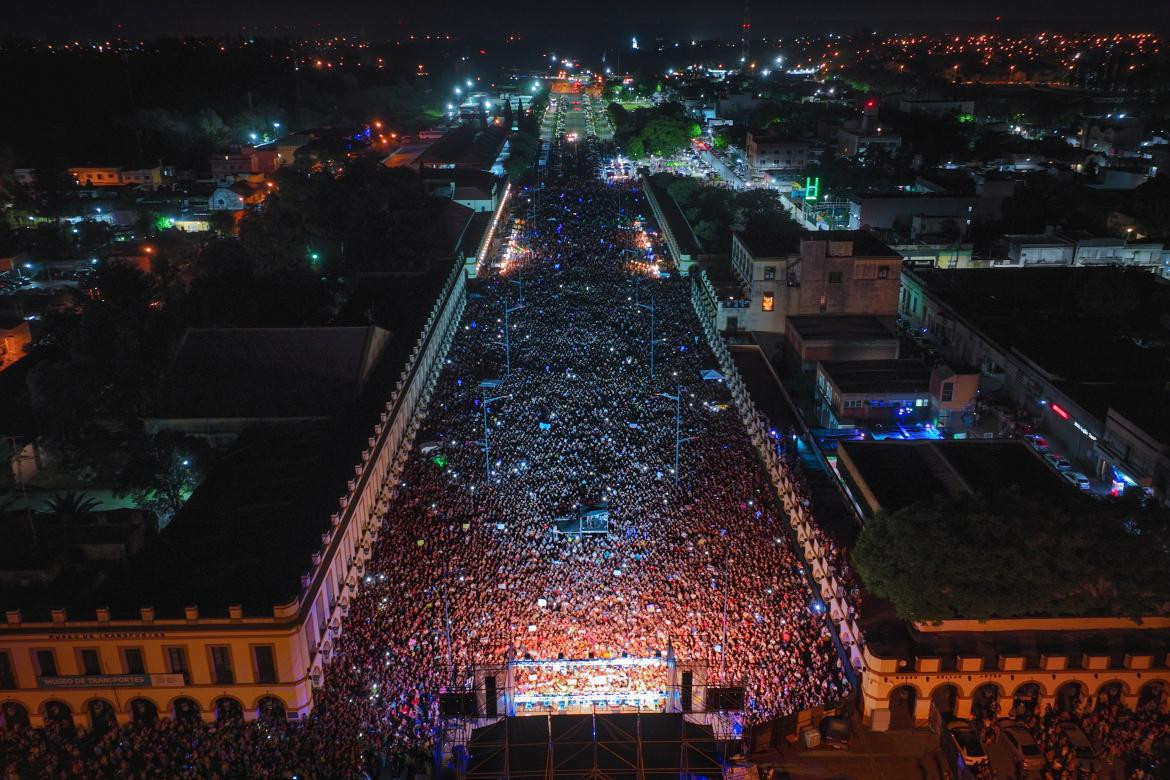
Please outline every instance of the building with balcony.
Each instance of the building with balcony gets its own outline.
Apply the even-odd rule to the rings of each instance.
[[[865,231],[777,231],[733,234],[731,265],[744,291],[737,297],[720,295],[719,329],[750,330],[784,333],[787,317],[806,315],[850,315],[888,317],[891,321],[897,309],[901,256],[880,240]]]

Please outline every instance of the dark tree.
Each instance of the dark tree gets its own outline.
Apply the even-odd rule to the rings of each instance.
[[[1170,607],[1170,581],[1165,576],[1170,528],[1167,511],[1122,501],[1106,503],[1078,496],[1033,495],[1011,489],[993,496],[934,497],[893,512],[881,512],[868,521],[853,552],[853,561],[867,589],[890,601],[904,620],[928,621],[959,617],[979,619],[1041,615],[1144,615],[1165,613]]]

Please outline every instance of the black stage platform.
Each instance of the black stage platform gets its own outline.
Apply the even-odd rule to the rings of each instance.
[[[500,778],[555,778],[567,780],[602,777],[613,780],[635,780],[640,777],[720,778],[722,773],[717,742],[710,727],[686,721],[681,713],[566,715],[509,717],[472,732],[466,778],[493,780]]]

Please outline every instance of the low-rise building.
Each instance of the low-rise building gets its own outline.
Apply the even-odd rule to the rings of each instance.
[[[785,338],[803,370],[813,368],[818,362],[872,360],[893,360],[899,357],[900,339],[893,331],[887,318],[871,316],[827,315],[788,316],[785,331]]]
[[[943,193],[897,192],[853,194],[849,196],[849,229],[887,230],[896,231],[914,240],[926,240],[934,236],[950,234],[945,240],[956,241],[968,233],[978,199],[973,196],[959,196]]]
[[[1059,236],[1047,234],[1006,234],[1007,243],[1006,259],[995,264],[999,266],[1012,267],[1055,266],[1072,266],[1076,246],[1073,242]]]
[[[380,530],[386,504],[398,488],[406,450],[417,429],[416,413],[426,402],[467,298],[463,269],[455,267],[403,372],[392,365],[346,418],[251,429],[228,451],[162,532],[101,579],[80,581],[65,574],[0,587],[0,713],[5,725],[77,724],[97,727],[168,717],[211,720],[238,713],[248,720],[307,716],[336,656],[334,646],[345,626],[341,619],[365,583],[366,565]]]
[[[1164,389],[1170,379],[1170,349],[1165,325],[1159,319],[1170,286],[1165,279],[1141,269],[1109,267],[1024,268],[1008,273],[994,269],[946,271],[903,267],[901,313],[913,329],[926,333],[943,357],[954,364],[979,367],[982,393],[1012,406],[1049,440],[1050,447],[1070,460],[1077,469],[1113,484],[1116,491],[1135,485],[1161,501],[1170,499],[1159,447],[1168,437],[1158,411],[1167,399]],[[1119,311],[1112,301],[1124,301],[1129,312]],[[1142,322],[1140,339],[1130,330]]]
[[[749,166],[756,171],[762,171],[774,169],[797,169],[806,167],[810,162],[812,151],[811,145],[806,140],[775,135],[753,133],[749,131],[746,138],[745,149]]]
[[[149,189],[154,189],[162,185],[164,178],[162,166],[138,169],[130,169],[114,166],[77,166],[68,168],[69,173],[79,185],[91,187],[139,186]]]
[[[919,360],[885,359],[820,362],[816,369],[816,386],[819,396],[818,413],[820,423],[827,428],[877,423],[895,425],[902,423],[924,423],[933,420],[930,391],[931,371]]]
[[[852,158],[864,155],[873,150],[881,150],[889,154],[895,153],[901,145],[901,138],[898,134],[884,133],[879,128],[873,131],[858,129],[840,129],[837,133],[837,143],[838,153],[842,156]]]

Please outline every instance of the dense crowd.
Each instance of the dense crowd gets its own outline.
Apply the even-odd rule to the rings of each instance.
[[[336,691],[339,666],[346,693],[362,700],[362,728],[371,733],[396,732],[405,743],[427,740],[433,694],[446,686],[473,686],[473,667],[517,658],[649,657],[672,648],[679,660],[704,665],[709,681],[746,686],[748,717],[760,719],[841,698],[848,686],[823,615],[813,609],[814,598],[724,384],[700,378],[714,363],[690,306],[688,279],[625,273],[625,256],[646,252],[630,222],[642,201],[631,187],[618,205],[614,187],[576,175],[532,194],[535,206],[510,262],[479,281],[433,397],[423,439],[440,445],[442,456],[413,457],[396,489],[361,597],[351,607],[327,688]],[[609,534],[585,537],[557,532],[558,521],[603,503],[609,512]],[[678,485],[674,473],[675,403],[660,394],[682,392],[683,446]],[[510,316],[511,375],[506,375],[502,308],[522,303]],[[654,377],[650,376],[650,314],[636,303],[654,305]],[[485,412],[491,474],[484,474],[485,397],[500,396]],[[580,169],[595,165],[581,149]],[[503,380],[485,391],[481,381]]]
[[[1131,780],[1152,780],[1170,777],[1170,696],[1161,685],[1155,684],[1140,699],[1136,709],[1126,706],[1119,690],[1103,690],[1094,697],[1077,696],[1057,707],[1046,705],[1041,712],[1032,698],[1017,699],[1004,719],[999,718],[998,702],[990,702],[977,714],[976,723],[985,747],[990,751],[999,740],[1005,724],[1021,724],[1034,739],[1044,765],[1037,775],[1044,780],[1095,780],[1122,776]],[[994,780],[995,774],[988,763],[980,766],[979,780]],[[1069,726],[1081,729],[1081,744],[1074,740]]]
[[[358,596],[351,601],[311,718],[300,724],[268,722],[179,723],[167,719],[73,739],[49,730],[5,733],[2,755],[10,776],[227,777],[375,775],[388,760],[398,772],[431,754],[439,694],[475,685],[475,667],[518,659],[646,658],[672,651],[680,664],[696,665],[710,685],[744,686],[749,723],[839,699],[849,688],[828,627],[725,386],[700,375],[715,364],[692,309],[688,279],[658,272],[633,218],[646,207],[634,185],[598,182],[592,145],[571,144],[552,167],[566,174],[531,192],[527,219],[503,267],[487,270],[471,289],[464,319],[430,402],[423,432],[398,485],[387,486],[385,519]],[[588,506],[608,513],[608,533],[584,536],[560,531]],[[663,395],[681,394],[681,473],[675,475],[675,402]],[[504,353],[504,306],[520,306],[509,315],[510,375]],[[485,473],[484,436],[490,441],[490,462]]]

